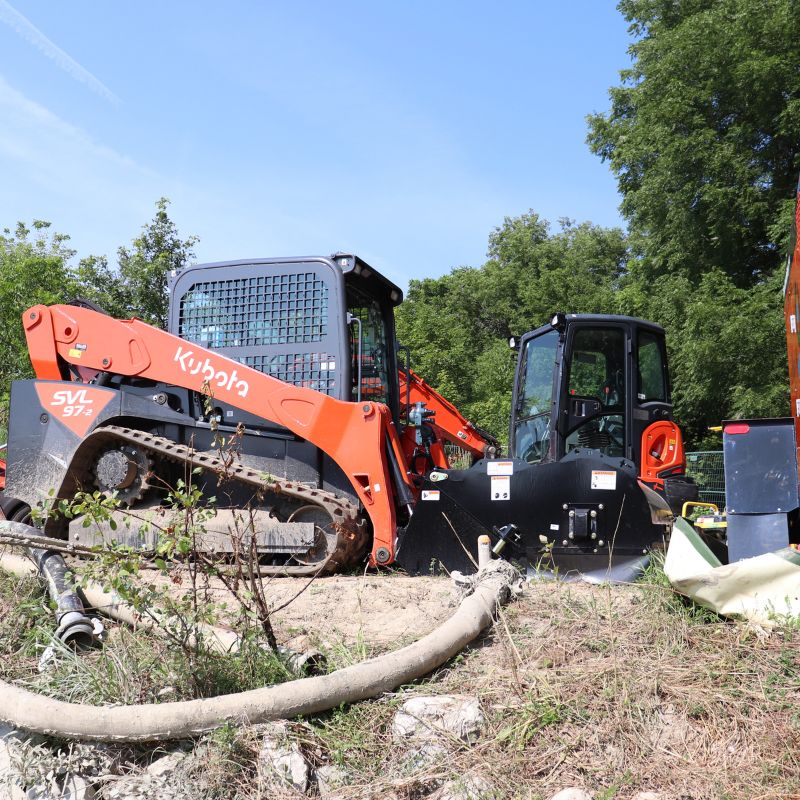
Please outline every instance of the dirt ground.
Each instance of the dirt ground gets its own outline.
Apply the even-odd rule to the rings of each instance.
[[[273,581],[268,588],[268,595],[276,608],[291,599],[290,605],[273,616],[276,629],[289,642],[299,635],[305,635],[327,648],[334,643],[352,646],[361,643],[380,649],[391,649],[395,645],[405,644],[427,633],[451,615],[458,601],[458,595],[448,578],[412,577],[397,574],[371,575],[360,576],[330,576],[316,581],[295,597],[309,582],[302,579],[283,579]]]
[[[566,786],[580,786],[599,798],[632,798],[639,792],[657,792],[662,799],[697,800],[800,797],[800,724],[797,710],[800,697],[800,658],[797,654],[797,629],[775,631],[769,636],[686,604],[666,586],[592,586],[580,583],[527,583],[524,596],[505,610],[496,624],[458,659],[432,676],[425,690],[478,697],[489,722],[486,739],[476,747],[453,752],[441,775],[479,770],[506,797],[546,797]],[[427,632],[453,612],[458,596],[448,579],[373,574],[357,577],[320,579],[275,618],[282,634],[301,633],[321,643],[365,644],[381,650],[403,644]],[[276,603],[291,596],[303,582],[272,583]]]
[[[459,594],[448,577],[416,577],[387,572],[356,575],[334,575],[314,579],[281,577],[265,580],[265,593],[273,610],[272,622],[279,642],[294,649],[303,648],[306,644],[328,650],[334,647],[359,647],[377,651],[389,650],[408,643],[426,634],[451,615],[459,600]],[[236,601],[218,580],[211,579],[213,599],[226,603],[230,609],[236,608]],[[157,582],[166,582],[164,578],[152,572],[151,579]],[[180,592],[186,583],[176,586],[176,592]]]
[[[648,583],[617,587],[544,582],[526,584],[523,596],[502,610],[496,623],[465,650],[426,678],[381,697],[290,723],[291,735],[315,765],[336,764],[348,774],[347,798],[434,798],[429,789],[466,774],[491,783],[495,800],[546,800],[565,787],[581,787],[596,800],[633,800],[640,793],[655,793],[659,800],[781,800],[800,797],[800,623],[788,623],[769,634],[717,616],[678,597],[656,571]],[[314,646],[327,654],[332,669],[402,646],[429,632],[454,612],[460,596],[447,577],[410,577],[388,572],[315,579],[273,579],[265,584],[279,641],[297,651]],[[436,741],[437,754],[420,766],[392,734],[392,720],[399,704],[410,696],[433,694],[464,696],[478,701],[486,722],[477,743],[444,736]],[[257,795],[248,782],[259,748],[256,733],[236,791],[212,796],[254,799]],[[18,633],[11,627],[6,635],[9,665],[19,659]],[[9,583],[4,613],[12,619],[18,599]],[[5,679],[38,680],[34,661],[26,674],[10,672]],[[109,665],[100,651],[75,663]],[[221,787],[231,781],[227,760],[219,769]],[[214,599],[226,600],[226,589],[215,583]],[[148,572],[148,581],[169,580]],[[231,753],[223,749],[218,756],[225,761]],[[0,625],[0,656],[4,641]]]

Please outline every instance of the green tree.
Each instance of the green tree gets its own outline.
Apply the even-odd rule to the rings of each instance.
[[[508,346],[508,338],[544,324],[555,311],[612,312],[616,307],[616,293],[625,270],[626,246],[624,234],[618,229],[607,230],[588,223],[578,224],[562,219],[556,232],[551,234],[549,223],[533,212],[508,219],[489,236],[488,261],[480,268],[461,267],[440,278],[411,282],[406,302],[398,309],[398,336],[411,349],[414,368],[471,419],[503,439],[507,438],[515,356]]]
[[[721,270],[742,287],[754,285],[776,268],[786,248],[794,187],[797,178],[800,129],[800,16],[795,0],[622,0],[618,7],[630,25],[632,66],[622,71],[620,85],[611,89],[611,111],[590,116],[588,141],[593,151],[610,163],[622,195],[622,212],[629,221],[632,251],[644,261],[650,279],[680,270],[696,281],[709,270]]]
[[[91,302],[100,307],[111,316],[121,319],[131,317],[133,308],[130,288],[118,273],[109,267],[107,257],[91,255],[82,259],[74,271],[74,275],[77,286],[77,296]]]
[[[617,6],[630,25],[632,65],[621,72],[621,84],[610,90],[611,111],[589,116],[588,143],[611,166],[623,198],[621,208],[629,223],[632,256],[618,301],[620,310],[657,321],[666,327],[677,417],[693,447],[708,439],[707,427],[729,417],[785,415],[788,399],[781,288],[785,252],[791,228],[800,134],[800,17],[792,0],[623,0]]]
[[[132,248],[120,247],[118,251],[119,273],[122,283],[124,300],[130,312],[126,316],[133,315],[162,328],[166,327],[168,311],[168,282],[170,273],[184,268],[194,256],[193,248],[199,239],[195,236],[190,236],[185,240],[181,240],[176,226],[167,213],[169,200],[162,197],[156,202],[156,212],[154,218],[142,228],[140,236],[133,240]]]
[[[666,329],[676,419],[681,427],[689,447],[697,449],[720,449],[719,434],[710,434],[708,428],[726,419],[777,416],[787,414],[789,394],[782,308],[782,270],[777,270],[751,288],[736,287],[732,277],[717,269],[709,270],[695,282],[683,273],[646,278],[634,267],[617,299],[620,312],[658,321]]]
[[[6,228],[0,236],[0,310],[6,323],[0,332],[0,430],[5,427],[11,380],[33,376],[23,327],[20,321],[23,311],[33,305],[63,303],[79,297],[97,304],[114,317],[125,318],[135,316],[162,327],[166,325],[168,304],[167,285],[169,273],[184,267],[193,256],[192,248],[198,239],[194,235],[182,241],[175,225],[167,214],[168,200],[161,198],[156,204],[156,213],[129,248],[119,247],[119,270],[111,269],[105,256],[89,256],[80,260],[77,266],[71,265],[76,253],[68,247],[69,236],[52,232],[50,223],[37,220],[29,227],[19,222],[14,231]]]
[[[14,379],[33,376],[21,317],[24,311],[34,305],[64,302],[75,287],[67,264],[74,254],[67,244],[70,237],[52,232],[48,222],[35,220],[29,228],[19,222],[13,232],[7,227],[0,236],[0,305],[4,322],[0,329],[0,428],[4,429],[6,424],[10,383]]]

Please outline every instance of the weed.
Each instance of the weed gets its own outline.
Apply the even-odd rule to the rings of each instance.
[[[517,750],[524,750],[539,732],[545,727],[558,724],[566,720],[569,716],[567,709],[559,702],[551,698],[544,698],[534,697],[529,695],[521,705],[514,706],[507,712],[506,717],[512,720],[496,734],[496,741]]]

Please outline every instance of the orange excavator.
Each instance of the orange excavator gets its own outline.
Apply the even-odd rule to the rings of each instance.
[[[398,368],[393,309],[402,301],[402,291],[356,255],[337,253],[329,257],[244,260],[193,266],[173,276],[167,332],[135,320],[114,320],[89,303],[33,307],[22,315],[35,378],[12,385],[4,512],[13,519],[29,519],[30,507],[72,498],[79,489],[113,493],[122,506],[99,532],[58,513],[45,513],[45,534],[75,541],[114,539],[130,546],[153,547],[151,520],[164,512],[169,487],[191,479],[205,498],[215,498],[209,527],[225,552],[224,535],[246,515],[264,573],[309,575],[338,570],[358,562],[366,552],[373,567],[398,563],[412,572],[429,572],[432,561],[449,569],[472,568],[465,556],[479,534],[488,533],[503,556],[532,563],[547,549],[567,567],[585,568],[635,558],[663,535],[665,517],[685,488],[680,430],[672,423],[663,329],[632,318],[557,314],[547,325],[523,337],[515,385],[508,457],[498,459],[497,445],[411,371]],[[479,458],[469,469],[448,470],[443,441],[457,443]]]
[[[401,395],[405,400],[403,414],[405,425],[403,432],[403,442],[408,462],[414,472],[423,475],[436,468],[447,469],[451,466],[446,447],[449,442],[457,454],[462,451],[469,455],[473,464],[476,459],[497,457],[501,451],[500,442],[490,433],[465,418],[457,408],[406,365],[399,373],[399,387]]]

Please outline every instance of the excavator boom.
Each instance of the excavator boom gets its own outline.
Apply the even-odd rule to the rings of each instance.
[[[501,445],[497,439],[465,418],[456,407],[411,369],[399,369],[400,398],[405,401],[407,421],[413,407],[422,404],[426,410],[426,423],[436,436],[436,442],[430,447],[430,455],[435,467],[447,469],[450,465],[442,444],[448,442],[468,452],[475,458],[494,457],[500,455]],[[412,431],[407,431],[404,440],[407,456],[411,462],[413,456],[413,440]],[[412,449],[409,453],[409,442]]]

